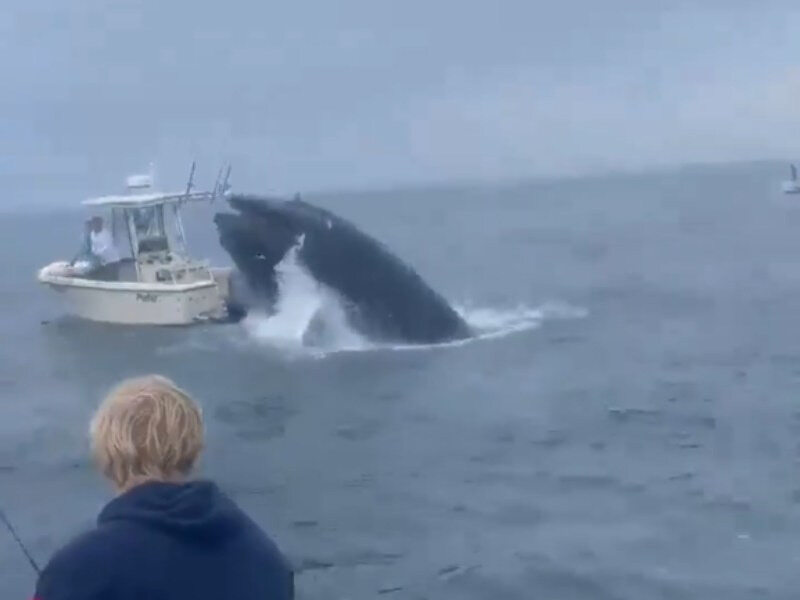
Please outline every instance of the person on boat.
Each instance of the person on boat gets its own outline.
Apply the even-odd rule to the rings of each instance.
[[[222,598],[258,598],[266,600],[290,600],[294,598],[294,576],[291,568],[273,541],[245,513],[211,481],[189,479],[204,444],[202,413],[195,401],[171,381],[156,375],[124,381],[105,399],[91,421],[90,434],[93,455],[99,468],[119,494],[100,511],[96,527],[69,543],[53,556],[37,579],[35,600],[109,600],[143,598],[183,598],[195,600],[218,600]]]
[[[113,237],[107,228],[104,227],[103,218],[96,216],[91,219],[92,227],[90,238],[91,252],[94,257],[103,265],[119,262],[121,257],[114,244]]]
[[[81,246],[77,253],[70,263],[76,273],[81,273],[89,271],[99,266],[99,263],[92,253],[91,246],[92,220],[88,218],[85,222],[85,228],[83,234]]]

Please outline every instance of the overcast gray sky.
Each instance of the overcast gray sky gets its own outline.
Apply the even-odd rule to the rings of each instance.
[[[193,156],[208,177],[223,159],[233,160],[237,189],[284,191],[363,187],[460,179],[566,175],[690,162],[800,157],[800,8],[789,2],[662,2],[642,0],[477,1],[467,0],[192,1],[139,0],[6,0],[0,19],[0,175],[24,196],[26,187],[117,185],[129,171],[141,169],[153,158],[165,180],[180,181]]]

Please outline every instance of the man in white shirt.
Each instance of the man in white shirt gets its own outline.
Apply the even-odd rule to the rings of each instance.
[[[90,234],[91,253],[99,260],[102,265],[119,262],[120,258],[119,253],[114,245],[113,238],[110,232],[104,228],[103,219],[98,216],[92,217],[92,228]]]

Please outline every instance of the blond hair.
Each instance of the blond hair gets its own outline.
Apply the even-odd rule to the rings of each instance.
[[[190,396],[165,377],[151,375],[122,381],[103,401],[91,421],[90,430],[92,453],[100,469],[119,489],[124,490],[145,481],[157,480],[161,481],[177,479],[188,475],[196,463],[204,444],[204,436],[201,410]]]

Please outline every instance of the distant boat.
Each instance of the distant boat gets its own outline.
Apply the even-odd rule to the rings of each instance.
[[[800,194],[800,183],[797,178],[797,170],[794,164],[790,164],[790,170],[791,178],[788,180],[783,182],[782,187],[783,192],[787,194]]]

